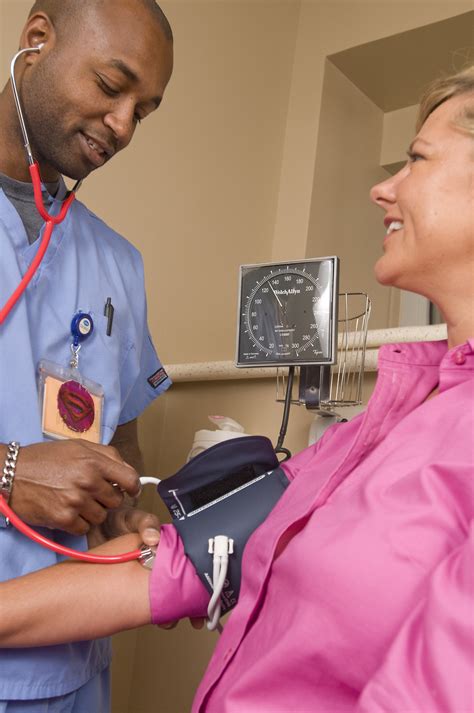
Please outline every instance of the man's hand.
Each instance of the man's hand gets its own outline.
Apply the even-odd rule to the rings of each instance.
[[[134,508],[131,504],[124,503],[121,507],[108,512],[106,520],[89,539],[89,546],[93,546],[110,539],[123,535],[131,533],[138,533],[143,543],[150,546],[154,546],[158,545],[160,537],[160,522],[157,515]]]
[[[122,504],[124,491],[133,497],[139,493],[140,487],[138,475],[134,469],[125,463],[117,450],[112,447],[95,444],[80,439],[36,444],[21,448],[17,464],[11,499],[11,507],[27,524],[59,529],[78,535],[87,533],[92,525],[102,524],[107,516],[107,509],[117,508]]]
[[[125,534],[138,532],[144,544],[154,546],[158,544],[160,535],[159,529],[160,525],[159,519],[154,515],[135,508],[136,502],[125,497],[123,504],[118,509],[109,512],[104,523],[89,534],[89,544],[94,543],[94,545]],[[111,443],[118,451],[124,460],[131,465],[140,473],[144,473],[144,463],[138,440],[138,424],[136,419],[118,426],[112,439]]]

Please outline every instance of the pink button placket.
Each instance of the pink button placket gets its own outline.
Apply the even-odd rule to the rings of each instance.
[[[460,365],[464,364],[466,360],[466,356],[463,350],[461,349],[460,349],[455,352],[453,356],[453,360],[455,364]]]

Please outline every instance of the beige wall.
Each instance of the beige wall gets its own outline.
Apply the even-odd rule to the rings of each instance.
[[[386,167],[395,164],[405,157],[407,148],[413,136],[413,127],[415,126],[418,109],[418,105],[415,105],[385,113],[383,119],[383,136],[380,154],[380,165]]]
[[[326,57],[361,44],[388,37],[396,33],[403,33],[419,26],[440,21],[455,15],[472,11],[471,0],[302,0],[299,22],[285,140],[278,207],[276,217],[273,254],[276,259],[285,259],[286,245],[291,234],[291,242],[298,246],[300,254],[306,248],[313,192],[313,178],[317,155],[320,113]],[[394,56],[385,54],[381,67],[396,65],[403,69],[403,77],[413,75],[413,67],[402,66],[405,58],[399,53]],[[472,44],[472,39],[461,45],[465,47]]]
[[[385,111],[370,97],[329,56],[471,10],[471,0],[163,0],[175,33],[176,70],[160,110],[139,128],[131,148],[86,181],[79,196],[138,247],[145,258],[150,327],[163,361],[172,363],[234,358],[237,270],[241,263],[300,258],[306,255],[341,254],[343,287],[368,290],[375,301],[375,327],[396,322],[396,298],[374,285],[370,267],[380,248],[383,227],[375,209],[370,208],[366,196],[370,184],[385,175],[380,163]],[[207,413],[224,413],[240,420],[249,432],[277,437],[282,407],[274,401],[274,380],[179,384],[150,407],[139,423],[148,474],[170,474],[183,464],[195,430],[205,427]],[[149,628],[115,637],[116,659],[114,671],[114,713],[185,713],[214,644],[216,635],[195,632],[184,622],[172,633]],[[3,84],[29,0],[0,0],[0,79]],[[295,451],[305,446],[311,415],[302,409],[293,409],[287,443]],[[143,500],[151,509],[159,506],[151,493]],[[384,56],[388,69],[403,56]],[[366,387],[366,398],[374,381],[370,378]]]
[[[140,127],[133,150],[108,169],[110,181],[123,180],[129,200],[117,214],[116,196],[103,197],[103,176],[97,176],[97,185],[85,184],[84,193],[91,205],[109,216],[142,250],[145,260],[150,309],[150,325],[158,343],[162,359],[167,362],[224,359],[231,357],[235,338],[234,320],[236,311],[237,267],[239,263],[264,261],[271,252],[272,235],[298,10],[293,3],[274,3],[270,14],[267,3],[197,2],[164,2],[174,28],[176,55],[174,75],[160,112]]]
[[[390,325],[389,312],[392,291],[377,284],[373,275],[373,266],[379,255],[383,230],[381,218],[368,199],[370,187],[388,176],[379,165],[379,158],[383,124],[383,112],[365,95],[331,62],[327,60],[322,95],[323,99],[319,121],[319,131],[306,253],[308,255],[338,254],[341,260],[340,291],[360,291],[362,284],[372,299],[371,327],[376,328]]]

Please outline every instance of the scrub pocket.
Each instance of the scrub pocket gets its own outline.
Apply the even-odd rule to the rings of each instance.
[[[128,385],[134,383],[139,374],[138,363],[136,375],[130,374],[130,351],[136,348],[121,328],[120,322],[115,315],[111,336],[107,335],[108,320],[106,316],[91,309],[90,313],[94,322],[94,334],[85,344],[80,353],[80,370],[84,376],[96,382],[102,386],[104,397],[102,429],[102,443],[108,444],[115,432],[127,394]]]

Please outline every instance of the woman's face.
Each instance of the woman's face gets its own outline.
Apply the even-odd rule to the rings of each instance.
[[[474,138],[455,126],[453,121],[467,101],[474,102],[474,95],[465,94],[451,99],[442,104],[429,116],[411,145],[407,165],[394,176],[372,188],[371,199],[385,211],[384,221],[386,232],[383,245],[384,254],[375,265],[376,278],[381,283],[423,294],[439,304],[440,291],[458,285],[460,289],[467,279],[473,282],[474,248],[473,172],[474,162]]]

